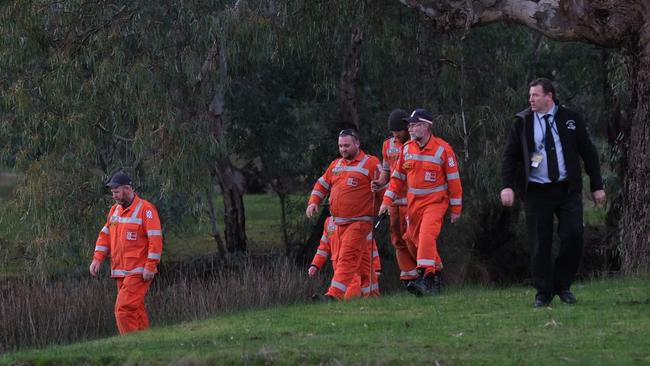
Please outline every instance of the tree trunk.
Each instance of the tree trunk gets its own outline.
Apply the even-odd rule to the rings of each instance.
[[[291,247],[289,241],[287,228],[286,209],[286,193],[282,193],[275,191],[278,193],[278,197],[280,202],[281,210],[281,223],[283,236],[283,240],[285,244],[285,255],[290,255],[291,251]]]
[[[221,259],[225,256],[225,249],[218,225],[216,212],[213,200],[213,193],[212,184],[210,184],[210,188],[206,191],[207,200],[212,231],[212,235],[215,240],[217,247],[217,251]]]
[[[358,76],[360,67],[361,45],[363,38],[362,32],[360,28],[356,27],[352,29],[350,47],[347,53],[342,73],[340,79],[340,99],[341,109],[340,113],[343,128],[351,128],[359,130],[359,117],[357,109],[356,87],[358,82]]]
[[[227,67],[225,50],[219,40],[215,39],[201,70],[198,80],[199,84],[205,79],[212,96],[207,112],[206,117],[210,125],[212,135],[219,146],[219,152],[216,158],[212,175],[217,178],[224,200],[224,220],[226,245],[229,253],[247,251],[247,240],[245,230],[245,213],[243,201],[244,185],[244,177],[230,161],[224,137],[224,115],[225,105],[224,96],[226,85]]]
[[[650,119],[650,23],[649,4],[645,10],[646,20],[639,37],[638,62],[634,79],[634,97],[633,102],[636,106],[629,136],[629,147],[627,151],[627,170],[623,190],[623,209],[621,223],[622,270],[628,274],[648,273],[650,268],[650,207],[648,203],[650,189],[648,185],[650,174]]]
[[[622,270],[626,273],[647,273],[650,269],[650,206],[646,204],[650,194],[650,188],[647,183],[650,176],[650,127],[647,122],[650,118],[650,2],[646,0],[442,0],[436,1],[398,0],[403,4],[420,12],[440,32],[446,32],[452,29],[466,29],[499,21],[516,22],[538,31],[555,40],[586,42],[609,48],[622,48],[629,54],[633,71],[635,113],[630,128],[625,162],[628,168],[624,180],[621,228]]]

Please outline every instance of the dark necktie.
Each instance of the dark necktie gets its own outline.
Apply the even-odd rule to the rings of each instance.
[[[547,114],[543,116],[546,123],[545,144],[545,148],[547,155],[548,163],[547,163],[549,179],[553,182],[557,182],[559,178],[559,171],[556,151],[553,134],[552,133],[552,128],[549,122],[550,114]]]

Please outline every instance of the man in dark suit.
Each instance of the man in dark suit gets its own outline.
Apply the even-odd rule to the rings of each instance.
[[[570,289],[579,265],[583,243],[583,215],[581,194],[582,186],[581,166],[579,158],[583,160],[586,172],[590,178],[590,188],[595,204],[605,203],[606,198],[601,176],[598,155],[586,129],[584,121],[577,113],[555,103],[555,89],[549,79],[539,78],[529,84],[529,108],[516,114],[516,120],[512,127],[504,153],[502,168],[503,189],[500,193],[502,204],[507,207],[514,205],[515,189],[524,199],[528,239],[531,257],[531,274],[537,292],[534,303],[535,307],[548,306],[556,294],[563,303],[575,304],[576,298]],[[558,217],[559,254],[553,263],[552,257],[553,215]]]

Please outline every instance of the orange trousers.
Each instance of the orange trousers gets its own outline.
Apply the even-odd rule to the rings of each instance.
[[[391,206],[390,209],[390,226],[389,224],[391,241],[395,249],[397,262],[400,269],[400,280],[411,280],[416,279],[418,275],[416,270],[417,264],[417,250],[408,246],[404,236],[407,229],[406,217],[407,215],[407,206],[403,205],[399,206]]]
[[[355,278],[360,279],[362,297],[379,296],[379,289],[376,274],[371,270],[372,266],[371,254],[373,249],[372,242],[368,237],[372,229],[372,223],[364,220],[341,225],[337,225],[337,245],[332,247],[332,256],[334,265],[334,275],[329,288],[326,294],[341,300],[346,299],[347,288],[354,287]]]
[[[151,281],[144,281],[141,276],[129,276],[116,279],[118,291],[114,311],[118,330],[120,334],[149,329],[149,322],[145,306],[145,296],[150,286]]]
[[[352,281],[347,287],[347,289],[344,295],[344,300],[348,300],[361,297],[361,280],[359,274],[355,275]],[[336,272],[336,266],[337,268],[336,262],[338,261],[332,261],[332,265],[335,272]]]
[[[441,230],[444,216],[448,208],[448,202],[444,201],[439,203],[429,204],[420,206],[416,205],[409,205],[407,223],[408,227],[405,236],[409,250],[417,252],[417,268],[423,269],[425,274],[442,270],[442,262],[437,249],[437,239]]]

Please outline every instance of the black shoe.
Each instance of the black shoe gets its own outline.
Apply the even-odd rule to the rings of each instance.
[[[544,307],[549,306],[553,298],[553,294],[547,293],[538,292],[535,297],[534,307]]]
[[[316,293],[311,296],[311,300],[314,302],[331,302],[337,300],[333,296],[320,294],[318,293]]]
[[[441,290],[441,278],[439,274],[430,273],[423,276],[419,276],[417,280],[411,282],[407,288],[409,291],[419,297],[422,296],[433,296],[439,294]]]
[[[564,290],[557,293],[558,296],[563,303],[570,304],[574,304],[578,301],[577,300],[574,294],[569,290]]]

